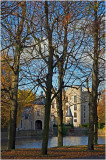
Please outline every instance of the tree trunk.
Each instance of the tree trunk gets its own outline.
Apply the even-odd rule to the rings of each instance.
[[[16,47],[16,51],[14,59],[14,64],[13,66],[14,70],[12,74],[12,82],[10,94],[10,106],[11,104],[10,109],[10,120],[8,126],[8,149],[15,149],[15,144],[16,130],[17,114],[17,99],[18,87],[19,71],[20,56],[20,52],[18,50],[17,52],[17,47]]]
[[[50,56],[49,58],[48,73],[47,84],[46,99],[45,109],[44,124],[43,138],[42,147],[42,151],[41,151],[43,155],[47,154],[48,141],[49,133],[49,124],[50,118],[51,104],[51,96],[52,82],[53,67],[52,64],[53,66],[53,57],[54,56]],[[51,50],[50,55],[52,52],[52,55],[53,55],[53,51],[51,47]]]
[[[57,115],[58,115],[57,123],[58,123],[58,147],[60,147],[63,146],[63,110],[62,110],[62,104],[61,103],[60,95],[59,94],[57,98],[58,98],[58,103],[57,103]],[[60,93],[59,93],[60,94]]]
[[[63,73],[62,72],[63,68],[61,66],[62,65],[60,61],[59,65],[60,64],[60,67],[58,67],[59,69],[59,78],[58,76],[59,82],[59,87],[60,91],[57,96],[57,112],[58,120],[57,118],[58,128],[58,147],[64,146],[63,145],[63,117],[62,102],[62,92],[63,78],[62,79],[63,75],[62,77]]]
[[[11,94],[10,105],[11,103],[10,112],[10,120],[8,126],[8,149],[15,149],[15,144],[16,130],[17,115],[17,99],[18,85],[18,75],[14,75],[12,79],[12,87],[11,85],[12,89]]]
[[[98,4],[96,0],[94,3],[95,4],[94,11],[94,18],[95,16],[94,25],[94,60],[93,71],[94,69],[93,78],[93,83],[94,81],[93,85],[93,89],[94,95],[93,94],[94,98],[94,143],[97,144],[98,140],[98,123],[97,110],[97,106],[98,90],[98,28],[99,30],[98,21],[97,11],[98,9]]]
[[[88,140],[88,149],[90,150],[94,150],[94,112],[92,104],[92,95],[90,92],[89,97],[89,127]]]
[[[98,144],[98,118],[96,114],[95,112],[95,114],[94,127],[94,144]]]
[[[43,155],[47,154],[48,141],[49,133],[49,125],[50,115],[51,101],[51,89],[47,91],[46,96],[45,112],[44,123],[43,139],[42,146],[42,153]]]
[[[47,153],[48,142],[49,132],[49,123],[50,119],[51,103],[51,96],[52,84],[53,68],[53,58],[54,50],[52,46],[52,30],[50,28],[48,21],[48,3],[49,2],[45,1],[45,11],[46,21],[45,19],[46,23],[46,27],[48,40],[49,46],[48,44],[48,49],[49,55],[48,62],[47,66],[48,64],[48,71],[46,85],[46,90],[47,88],[46,95],[46,102],[45,109],[44,124],[43,139],[42,144],[42,148],[41,153],[44,155],[48,154]]]
[[[67,42],[68,44],[67,39],[67,35],[68,23],[66,23],[64,27],[64,38],[63,49],[63,53],[61,57],[59,59],[59,57],[57,58],[58,64],[58,69],[59,73],[58,80],[59,81],[58,84],[59,82],[58,86],[59,92],[57,98],[57,111],[58,121],[57,119],[58,127],[58,145],[59,147],[63,146],[63,116],[62,101],[62,96],[63,80],[65,72],[64,64],[66,56],[67,56]],[[67,6],[67,16],[69,12],[69,9]],[[67,64],[66,65],[67,67]]]
[[[91,96],[92,96],[90,99],[91,103],[90,101],[89,115],[90,119],[89,120],[90,125],[89,130],[88,147],[91,151],[92,150],[94,149],[93,144],[93,143],[97,144],[98,136],[98,125],[97,110],[97,105],[98,89],[98,21],[97,16],[98,4],[96,0],[94,3],[94,18],[95,16],[94,25],[94,52],[93,67],[92,82],[92,92]]]

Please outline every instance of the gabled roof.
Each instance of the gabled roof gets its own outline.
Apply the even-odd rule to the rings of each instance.
[[[34,104],[39,105],[45,105],[46,100],[44,96],[39,98],[34,102]]]
[[[66,117],[72,117],[72,115],[71,110],[69,105],[68,107]]]

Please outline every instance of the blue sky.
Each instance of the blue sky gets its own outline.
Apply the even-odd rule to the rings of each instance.
[[[38,60],[34,60],[29,64],[30,70],[30,74],[26,73],[26,76],[29,76],[29,79],[25,77],[24,76],[20,70],[20,77],[22,77],[23,75],[23,79],[19,85],[25,82],[27,84],[24,86],[19,86],[19,88],[32,89],[36,83],[36,78],[33,77],[35,76],[39,76],[40,67],[45,66],[45,63],[42,61]],[[85,45],[83,41],[83,44],[78,51],[74,51],[77,49],[82,38],[82,34],[81,34],[80,30],[76,30],[75,37],[77,36],[78,41],[76,41],[76,45],[73,50],[71,51],[73,44],[71,39],[73,38],[73,33],[75,28],[71,30],[68,36],[68,42],[70,39],[70,41],[68,45],[68,51],[69,53],[73,52],[73,55],[77,54],[76,58],[81,57],[81,52],[86,52],[87,48],[84,51],[83,49]],[[72,64],[70,69],[66,73],[68,73],[70,70],[70,74],[68,74],[66,74],[65,79],[64,77],[64,82],[67,82],[70,77],[70,75],[73,72],[74,68],[75,70],[69,82],[66,84],[71,85],[80,85],[81,83],[80,79],[79,79],[77,78],[75,82],[74,83],[75,78],[74,73],[77,77],[82,76],[84,75],[82,74],[78,68],[75,69],[75,67],[76,66]],[[2,44],[2,48],[10,44],[9,38],[10,38],[2,28],[2,39],[3,37]],[[57,5],[57,6],[55,9],[55,14],[52,15],[52,18],[49,17],[49,20],[50,24],[53,20],[55,15],[56,17],[59,11],[60,16],[63,11],[63,8],[60,7],[60,3],[58,0]],[[43,17],[41,21],[39,17],[39,21],[38,26],[37,28],[39,32],[35,33],[37,37],[39,37],[43,36],[43,38],[46,38],[45,32],[44,31],[41,35],[40,31],[40,27],[41,23],[44,23],[44,19]],[[27,12],[28,20],[32,20],[31,19],[31,16],[34,12],[34,5],[30,8],[30,11],[28,8],[30,4],[31,3],[27,3]],[[84,60],[84,63],[80,61],[81,65],[80,66],[87,74],[87,70],[89,70],[87,66],[88,65],[87,60],[85,63],[85,60],[88,58],[82,58],[82,60]],[[9,24],[8,26],[9,22],[11,24],[11,20],[16,26],[17,22],[17,17],[13,16],[12,16],[8,18],[8,22],[6,26],[7,27],[9,28]],[[59,40],[59,36],[57,36],[56,31],[56,29],[53,33],[54,45],[58,45],[59,43],[58,38]],[[55,88],[58,84],[58,80],[57,79],[58,75],[58,71],[57,73],[53,75],[53,85]],[[80,12],[76,14],[80,15],[78,17],[79,20],[83,15],[82,12],[84,8],[82,5],[80,9]],[[61,55],[63,51],[63,47],[62,47],[61,43],[63,40],[61,37],[60,46],[58,49]],[[84,37],[86,38],[84,39],[88,38],[88,41],[86,45],[91,45],[91,37]],[[10,48],[8,52],[11,55],[15,54],[14,53],[13,51],[14,47],[12,48]],[[37,12],[41,15],[43,11],[43,5],[41,6],[42,10],[39,9],[35,12]],[[105,10],[103,6],[102,9],[100,9],[98,14],[103,14]],[[29,72],[29,68],[27,68],[27,66],[22,67],[22,65],[20,68],[24,69]],[[27,28],[26,27],[24,28],[23,37],[25,36],[25,32]],[[78,21],[77,20],[77,25],[75,25],[76,28],[80,21],[80,24],[82,19]],[[11,25],[10,26],[12,28],[12,32],[14,29],[14,25]],[[29,83],[31,79],[31,75],[33,80],[31,84]],[[38,93],[39,95],[42,89],[40,87]],[[70,23],[69,28],[71,28],[71,25],[75,23]],[[63,31],[62,31],[60,36],[64,35],[63,34]],[[101,3],[100,7],[103,5],[105,4],[103,3]],[[12,39],[15,43],[15,40],[12,36]],[[81,80],[83,80],[87,77],[83,77]],[[4,22],[2,20],[2,24],[3,23],[5,24],[5,20]],[[91,48],[88,48],[89,51],[91,51]],[[33,90],[34,91],[36,90],[36,86]],[[35,22],[35,26],[37,24],[36,20]],[[89,17],[92,19],[93,21],[93,17]],[[31,25],[30,21],[29,21],[29,25]],[[26,44],[30,42],[28,40]],[[11,4],[12,4],[12,2],[8,2]],[[53,8],[52,6],[51,10],[51,12]],[[72,60],[73,62],[73,57],[70,61]],[[34,4],[34,2],[30,2],[32,3]],[[3,39],[7,39],[6,41]],[[38,2],[37,6],[39,4]],[[62,19],[64,17],[63,15]],[[44,29],[44,28],[45,27],[41,28]],[[47,42],[46,45],[48,45]],[[88,3],[90,2],[85,2]],[[69,67],[70,63],[68,66]],[[80,3],[79,1],[78,3]],[[83,20],[84,22],[84,19]],[[44,71],[43,72],[44,74]],[[24,75],[24,72],[23,73]],[[91,84],[90,85],[91,87]]]

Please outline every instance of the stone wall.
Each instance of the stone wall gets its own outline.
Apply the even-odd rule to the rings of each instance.
[[[84,128],[73,128],[65,127],[65,135],[63,136],[67,135],[65,136],[83,136],[88,135],[88,129]],[[53,130],[53,136],[57,136],[58,129],[56,128],[58,127],[54,127]]]
[[[66,131],[66,136],[87,136],[88,134],[88,129],[86,128],[72,128],[74,129],[67,127],[65,127]],[[33,136],[42,136],[42,131],[28,130],[26,131],[18,131],[17,133],[17,137],[18,137],[28,136],[26,137],[30,136],[28,137]],[[50,131],[49,134],[49,136],[57,136],[58,129],[56,128],[58,127],[54,127],[53,130],[53,132]],[[8,135],[8,133],[6,132],[1,132],[1,141],[3,139],[7,139]],[[105,131],[100,129],[98,131],[98,136],[105,136]]]

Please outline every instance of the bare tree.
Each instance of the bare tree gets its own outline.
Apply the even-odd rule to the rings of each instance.
[[[15,149],[15,143],[16,129],[17,111],[17,98],[18,86],[19,74],[20,56],[23,49],[22,48],[22,37],[24,24],[25,20],[26,12],[26,2],[13,2],[11,3],[7,2],[3,2],[2,5],[2,22],[1,20],[2,27],[2,31],[3,33],[5,32],[6,34],[2,34],[3,41],[2,42],[2,50],[8,49],[8,51],[7,53],[8,55],[11,49],[14,52],[11,55],[13,59],[13,62],[11,63],[7,60],[11,69],[11,86],[9,90],[10,98],[10,118],[8,128],[8,149]],[[13,20],[10,18],[14,17]],[[18,15],[19,13],[20,17]],[[21,9],[21,14],[20,12]]]
[[[97,144],[98,136],[98,125],[97,108],[98,93],[99,79],[99,65],[100,49],[100,45],[99,47],[100,43],[99,42],[101,38],[99,37],[100,27],[100,17],[102,18],[100,14],[98,17],[98,15],[100,11],[99,7],[101,8],[100,4],[101,6],[102,4],[97,2],[96,0],[93,5],[92,3],[92,5],[94,10],[94,32],[93,36],[94,40],[94,51],[93,66],[92,81],[92,85],[91,100],[90,109],[91,113],[90,111],[90,116],[91,116],[93,117],[89,119],[90,121],[90,129],[88,143],[88,148],[92,150],[93,149],[94,149],[93,145],[94,143]],[[102,14],[104,14],[103,11]],[[91,138],[92,136],[92,140]]]

